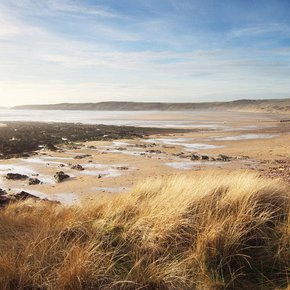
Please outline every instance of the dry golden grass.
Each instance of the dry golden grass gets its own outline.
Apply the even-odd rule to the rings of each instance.
[[[138,185],[131,193],[125,194],[87,206],[70,208],[42,203],[25,202],[11,205],[0,212],[0,289],[179,289],[274,289],[288,286],[290,254],[289,250],[290,238],[289,219],[290,197],[289,186],[278,181],[266,180],[247,173],[233,173],[229,175],[212,174],[193,178],[178,176],[164,180],[160,179],[150,180]]]

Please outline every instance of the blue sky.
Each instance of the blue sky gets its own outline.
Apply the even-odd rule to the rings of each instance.
[[[283,98],[290,97],[290,0],[283,0],[124,0],[82,1],[72,0],[0,0],[0,105],[6,106],[34,103],[93,102],[114,100],[183,102],[220,101],[244,98],[252,99],[261,98]]]

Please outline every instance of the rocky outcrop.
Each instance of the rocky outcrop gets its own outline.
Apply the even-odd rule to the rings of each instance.
[[[21,174],[17,173],[7,173],[5,177],[7,178],[5,179],[12,180],[24,180],[28,179],[28,176],[26,175]]]
[[[207,155],[202,155],[201,158],[203,160],[209,160],[209,156]]]
[[[62,182],[67,179],[71,177],[70,176],[66,174],[62,171],[58,171],[60,172],[56,172],[56,174],[54,176],[55,180],[59,183]]]
[[[121,170],[129,170],[129,167],[125,166],[119,166],[117,167],[116,168],[116,169]]]
[[[44,148],[51,151],[59,151],[55,144],[67,144],[68,148],[77,148],[73,142],[100,140],[106,141],[116,139],[123,139],[142,138],[151,135],[163,133],[184,132],[188,132],[189,130],[180,129],[158,128],[145,128],[125,126],[97,125],[93,125],[66,123],[51,123],[29,122],[5,122],[5,126],[0,127],[0,158],[7,158],[28,156],[34,151]]]
[[[41,183],[41,181],[39,179],[35,178],[29,178],[28,183],[30,185],[37,185]]]
[[[22,191],[18,193],[12,194],[8,194],[5,190],[1,189],[0,190],[0,209],[2,206],[2,208],[10,204],[15,202],[28,200],[28,199],[36,201],[46,202],[50,204],[60,204],[60,202],[46,199],[42,199],[37,196],[36,196],[25,191]]]
[[[73,165],[72,164],[71,169],[81,171],[86,170],[83,168],[84,167],[79,164],[75,165]]]
[[[49,151],[57,151],[58,149],[56,146],[51,143],[49,143],[45,145],[44,148],[45,149]]]
[[[200,158],[200,156],[196,154],[192,154],[190,158],[192,161],[199,160]]]
[[[29,199],[40,200],[40,198],[27,192],[23,191],[20,192],[15,194],[9,194],[4,190],[0,189],[0,207],[2,207],[6,206],[11,203],[18,201]]]
[[[93,156],[89,154],[84,154],[82,155],[78,155],[73,158],[76,159],[82,159]]]

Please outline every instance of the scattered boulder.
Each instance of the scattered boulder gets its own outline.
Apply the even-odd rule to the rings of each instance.
[[[7,173],[6,178],[6,179],[11,180],[24,180],[28,179],[28,176],[26,175],[21,174],[17,173]]]
[[[9,202],[9,200],[6,194],[0,194],[0,207],[2,207],[8,204]]]
[[[205,155],[202,155],[201,158],[203,160],[209,160],[209,156]]]
[[[174,153],[171,155],[180,157],[185,154],[184,153],[184,152],[180,152],[178,153]]]
[[[57,151],[58,149],[55,145],[51,143],[47,143],[44,147],[46,150],[51,151]]]
[[[199,160],[200,158],[200,156],[196,154],[192,154],[190,159],[193,161],[195,160]]]
[[[73,158],[76,159],[82,159],[93,156],[88,154],[84,154],[82,155],[78,155]]]
[[[7,194],[2,194],[4,195],[0,195],[0,205],[6,202],[7,198]]]
[[[37,178],[29,178],[28,183],[30,185],[36,185],[41,183],[41,181]]]
[[[144,148],[149,147],[148,144],[135,144],[135,147]],[[151,145],[151,144],[150,143],[150,145]]]
[[[121,170],[128,170],[129,168],[125,166],[118,166],[120,167],[116,167],[116,169]]]
[[[2,190],[2,194],[0,194],[0,207],[2,207],[6,206],[11,203],[14,202],[22,200],[30,199],[39,200],[40,198],[31,194],[28,193],[24,191],[22,191],[18,193],[9,195],[4,191],[1,189]]]
[[[64,171],[58,171],[60,172],[56,172],[56,174],[54,176],[55,180],[59,183],[65,180],[66,179],[67,179],[71,177],[63,172]]]
[[[12,196],[17,200],[25,200],[30,198],[35,199],[40,199],[40,198],[27,192],[23,191],[19,192],[21,193],[17,193]]]
[[[146,150],[146,152],[151,153],[159,154],[163,153],[163,152],[159,150],[149,149],[151,150]]]
[[[7,194],[6,190],[2,189],[1,187],[0,190],[0,195],[4,195]]]
[[[117,148],[116,149],[116,150],[121,151],[126,151],[128,149],[124,147],[119,147]]]
[[[86,170],[79,164],[71,166],[71,169],[81,171]]]

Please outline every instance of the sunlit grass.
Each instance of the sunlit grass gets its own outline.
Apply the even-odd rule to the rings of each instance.
[[[151,179],[137,185],[133,191],[116,197],[80,207],[65,207],[28,201],[11,205],[0,212],[0,284],[3,289],[176,289],[272,289],[287,286],[290,255],[289,249],[290,239],[289,219],[290,197],[289,186],[277,181],[263,179],[251,174],[244,173],[220,174],[213,173],[205,176],[189,177],[177,176],[166,179]]]

